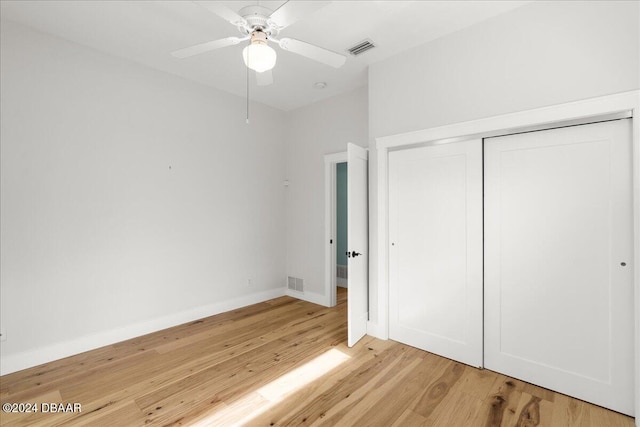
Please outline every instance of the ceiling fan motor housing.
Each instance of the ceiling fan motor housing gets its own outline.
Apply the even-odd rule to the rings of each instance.
[[[269,18],[272,13],[270,9],[260,6],[248,6],[243,8],[239,11],[239,15],[243,17],[246,21],[248,25],[239,27],[241,32],[246,35],[251,34],[253,39],[253,34],[257,32],[262,32],[268,37],[272,37],[278,34],[279,27],[273,22]]]

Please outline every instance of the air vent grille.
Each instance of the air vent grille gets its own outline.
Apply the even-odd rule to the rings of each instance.
[[[339,278],[348,279],[348,266],[346,265],[337,265],[337,277]]]
[[[287,280],[287,285],[288,289],[293,290],[300,292],[304,292],[304,280],[300,278],[296,278],[288,275]]]
[[[363,41],[348,49],[348,51],[351,55],[356,56],[361,54],[375,47],[375,44],[370,40],[368,39]]]

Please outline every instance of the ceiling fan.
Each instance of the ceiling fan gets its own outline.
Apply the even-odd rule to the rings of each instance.
[[[341,67],[347,61],[345,56],[311,44],[306,42],[290,38],[276,38],[279,32],[304,16],[312,13],[330,3],[330,1],[287,1],[274,11],[262,6],[256,5],[244,7],[237,13],[216,1],[194,1],[198,4],[236,26],[240,33],[241,37],[228,37],[199,44],[172,52],[172,56],[179,58],[185,58],[232,45],[236,45],[244,41],[250,41],[243,51],[243,58],[247,67],[255,71],[258,85],[270,85],[273,81],[271,70],[276,64],[276,52],[267,44],[271,41],[281,48],[335,68]]]

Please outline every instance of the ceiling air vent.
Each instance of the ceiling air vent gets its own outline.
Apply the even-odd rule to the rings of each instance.
[[[348,51],[351,55],[356,56],[361,54],[375,47],[374,43],[370,40],[367,39],[358,43],[354,46],[348,49]]]

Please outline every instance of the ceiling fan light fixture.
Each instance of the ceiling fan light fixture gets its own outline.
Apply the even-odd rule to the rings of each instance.
[[[251,37],[251,43],[243,49],[243,57],[245,65],[249,68],[260,73],[270,70],[275,67],[277,56],[275,50],[268,46],[266,34],[260,31],[255,31]]]

